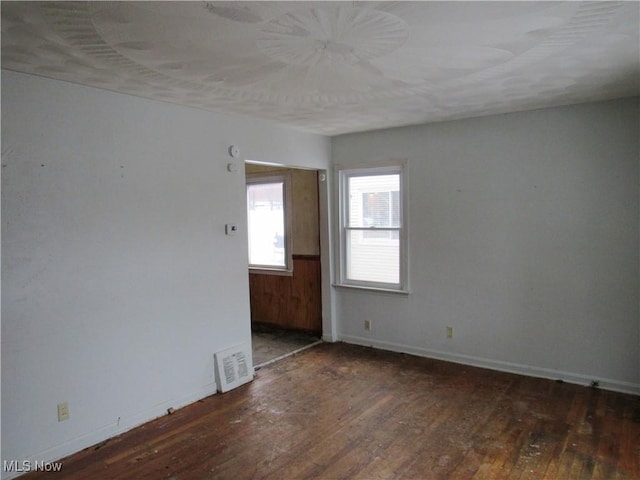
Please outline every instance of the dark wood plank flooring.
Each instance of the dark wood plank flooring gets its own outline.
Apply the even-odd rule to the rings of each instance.
[[[322,344],[259,370],[254,382],[226,394],[214,395],[97,446],[82,451],[63,460],[62,473],[32,473],[23,478],[31,480],[53,477],[71,479],[300,479],[640,479],[640,397],[448,363],[343,344]]]

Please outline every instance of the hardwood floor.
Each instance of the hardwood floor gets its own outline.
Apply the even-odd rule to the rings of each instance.
[[[33,480],[41,478],[92,479],[312,479],[640,479],[640,397],[492,371],[343,344],[322,344],[259,370],[255,381],[228,393],[214,395],[99,445],[64,459],[61,474],[34,473],[23,478]]]

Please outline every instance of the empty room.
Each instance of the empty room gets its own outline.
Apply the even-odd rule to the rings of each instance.
[[[640,2],[565,2],[268,2],[56,2],[6,1],[2,3],[1,139],[2,143],[1,478],[130,479],[639,479],[640,471]],[[258,325],[286,327],[287,335],[314,334],[312,342],[269,360],[258,354]]]

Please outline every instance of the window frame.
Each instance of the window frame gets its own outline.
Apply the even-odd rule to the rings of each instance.
[[[263,184],[282,183],[283,187],[284,227],[284,257],[285,265],[282,267],[269,265],[253,264],[250,263],[249,251],[247,249],[249,273],[258,274],[289,276],[293,275],[292,215],[291,190],[291,177],[290,173],[286,172],[281,173],[270,171],[269,172],[253,173],[247,173],[245,183],[245,195],[248,195],[248,188],[250,185]],[[247,199],[247,241],[250,230],[249,208],[248,196]]]
[[[343,166],[339,165],[335,166],[337,189],[336,201],[338,212],[337,218],[338,224],[337,232],[338,244],[335,286],[404,294],[409,294],[408,227],[408,164],[406,160],[385,162],[381,164],[368,164],[353,166]],[[360,176],[388,175],[386,174],[398,174],[400,186],[399,199],[399,227],[355,227],[348,225],[349,219],[349,178]],[[348,232],[353,231],[379,231],[398,232],[399,238],[399,283],[392,283],[349,279],[347,275],[348,255]]]

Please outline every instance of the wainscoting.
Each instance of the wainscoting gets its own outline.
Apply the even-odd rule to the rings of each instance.
[[[250,296],[252,324],[258,324],[320,335],[322,329],[321,284],[320,255],[293,255],[293,276],[285,276],[258,274],[250,273]]]

